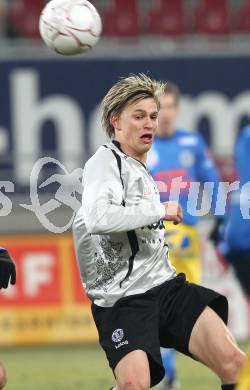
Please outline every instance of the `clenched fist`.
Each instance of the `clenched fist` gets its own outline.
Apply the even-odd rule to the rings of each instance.
[[[167,221],[171,221],[176,225],[182,222],[183,217],[183,213],[182,208],[177,201],[170,201],[168,202],[164,202],[163,204],[165,208],[166,214],[165,212],[165,216],[163,219]]]

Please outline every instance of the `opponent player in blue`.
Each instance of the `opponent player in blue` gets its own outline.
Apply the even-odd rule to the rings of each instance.
[[[232,266],[244,292],[250,308],[250,213],[249,211],[250,207],[249,203],[250,183],[250,125],[249,125],[241,130],[235,148],[235,163],[237,174],[237,178],[240,182],[239,190],[233,193],[232,194],[231,203],[228,211],[228,215],[223,232],[222,242],[218,246],[219,254],[223,256]],[[239,386],[239,390],[246,390],[250,388],[250,353],[245,369],[242,373]]]
[[[196,200],[189,198],[190,184],[194,182],[204,183],[208,181],[213,188],[213,193],[211,197],[211,202],[212,210],[215,210],[219,180],[219,176],[203,139],[198,133],[175,127],[176,116],[178,112],[179,92],[178,87],[171,83],[167,83],[163,97],[161,99],[161,107],[158,118],[158,136],[155,137],[153,145],[148,155],[147,163],[153,177],[157,181],[161,196],[161,201],[176,200],[181,204],[183,211],[183,222],[181,225],[165,224],[165,237],[171,249],[171,260],[178,273],[183,271],[189,281],[197,284],[201,284],[201,255],[200,240],[197,228],[198,217],[190,212],[188,205],[189,200],[195,205]],[[165,389],[175,389],[179,388],[178,382],[176,378],[174,359],[175,350],[165,350],[162,355],[166,376],[162,387]],[[221,224],[221,217],[216,220],[215,227],[210,238],[217,241],[219,225]],[[170,194],[178,198],[169,198]]]
[[[5,290],[8,286],[10,281],[11,284],[15,284],[16,280],[16,272],[15,265],[12,259],[6,249],[0,247],[0,289],[4,288]],[[3,389],[6,383],[6,374],[5,369],[2,363],[0,361],[0,390]]]
[[[233,266],[236,275],[239,280],[250,306],[250,215],[249,211],[250,175],[250,125],[241,130],[241,132],[236,143],[235,152],[235,162],[238,179],[240,182],[239,190],[232,193],[231,204],[225,226],[222,243],[220,243],[218,247],[219,251],[229,262]]]

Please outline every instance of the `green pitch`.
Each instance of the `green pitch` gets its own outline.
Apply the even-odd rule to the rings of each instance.
[[[5,390],[108,390],[113,383],[113,376],[106,362],[104,354],[98,346],[88,347],[77,346],[79,347],[59,347],[37,348],[13,349],[1,349],[0,359],[5,362],[6,367],[8,371],[8,384]],[[195,362],[185,356],[177,355],[178,367],[183,390],[215,390],[220,388],[219,381],[210,371],[200,364]]]

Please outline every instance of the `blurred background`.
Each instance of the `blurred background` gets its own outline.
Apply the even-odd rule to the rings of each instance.
[[[118,78],[132,73],[145,72],[155,78],[175,82],[181,89],[180,113],[177,120],[185,128],[199,132],[204,136],[224,180],[233,181],[235,177],[233,162],[234,145],[239,131],[250,120],[250,0],[97,0],[92,2],[101,14],[103,25],[103,35],[97,46],[85,56],[66,58],[53,53],[41,41],[38,29],[40,12],[47,1],[41,0],[0,0],[0,137],[1,205],[0,244],[8,249],[17,263],[18,277],[16,286],[0,293],[0,359],[5,361],[9,375],[8,390],[65,389],[103,390],[111,386],[113,380],[103,354],[97,345],[97,336],[91,319],[89,302],[82,289],[74,257],[70,227],[75,208],[80,199],[78,168],[83,167],[85,162],[106,139],[100,124],[100,102],[105,93]],[[250,336],[250,317],[244,296],[231,268],[225,269],[218,260],[208,235],[212,222],[210,216],[201,220],[200,229],[203,240],[203,283],[226,294],[230,300],[230,328],[245,349]],[[178,360],[183,389],[219,389],[219,382],[207,370],[183,357]],[[73,173],[72,178],[63,184],[64,191],[75,203],[62,201],[57,192],[67,171]],[[53,174],[58,175],[52,183],[45,180]],[[37,164],[38,159],[49,157]],[[37,191],[37,200],[32,194]]]

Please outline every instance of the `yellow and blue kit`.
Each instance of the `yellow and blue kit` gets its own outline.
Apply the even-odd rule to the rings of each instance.
[[[200,241],[197,228],[198,217],[188,212],[188,198],[190,185],[193,181],[203,183],[208,182],[213,183],[213,194],[211,198],[211,207],[214,212],[216,204],[219,181],[219,176],[203,139],[200,134],[183,129],[178,129],[170,136],[162,137],[156,136],[154,140],[153,145],[148,155],[147,165],[155,181],[159,184],[162,203],[169,200],[171,184],[173,194],[173,185],[178,186],[178,182],[173,182],[173,179],[181,178],[180,193],[178,200],[183,209],[183,224],[177,225],[167,222],[165,226],[166,239],[170,247],[171,261],[178,272],[184,272],[190,282],[201,283],[201,254]]]

